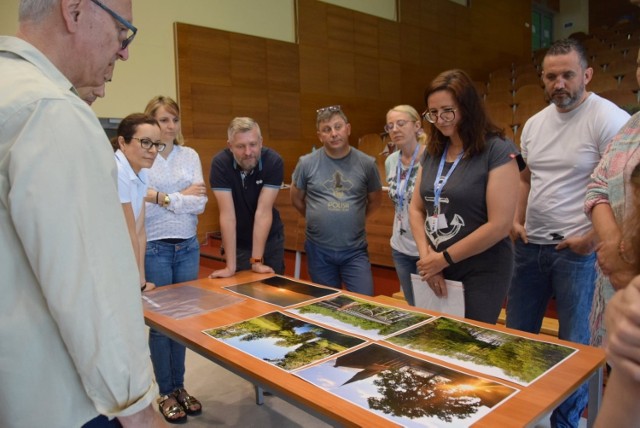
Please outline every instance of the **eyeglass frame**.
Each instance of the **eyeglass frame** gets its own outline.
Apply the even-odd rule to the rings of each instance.
[[[436,113],[435,118],[436,119],[432,119],[430,111],[428,109],[423,112],[421,116],[422,118],[426,120],[430,123],[434,124],[437,122],[438,118],[440,118],[445,122],[451,122],[456,119],[456,114],[457,108],[452,108],[448,109],[443,109],[443,111],[439,113]],[[450,119],[446,119],[442,117],[441,116],[442,113],[453,113],[453,117]]]
[[[392,122],[385,124],[383,128],[385,132],[389,133],[395,129],[396,127],[399,129],[403,127],[407,124],[413,122],[418,122],[415,120],[411,119],[407,120],[403,119],[401,119],[394,122]]]
[[[131,137],[131,139],[134,139],[138,141],[143,149],[148,150],[152,149],[151,148],[151,147],[155,147],[158,153],[163,152],[166,148],[167,144],[160,142],[154,142],[149,138],[145,137],[143,138],[135,137]],[[148,148],[144,146],[148,144]],[[142,141],[145,140],[145,142]]]
[[[133,33],[121,42],[121,46],[120,50],[126,49],[131,43],[136,35],[138,30],[133,24],[122,17],[114,11],[108,7],[98,0],[90,0],[95,4],[101,8],[105,11],[114,19],[121,24],[127,29]]]

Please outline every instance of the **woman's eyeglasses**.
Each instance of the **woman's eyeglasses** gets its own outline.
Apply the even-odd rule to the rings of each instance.
[[[161,152],[165,150],[167,144],[159,142],[154,142],[150,139],[149,138],[145,138],[131,137],[131,139],[134,139],[138,141],[143,149],[148,150],[154,145],[157,151],[157,152]]]
[[[454,120],[456,116],[455,112],[458,110],[454,108],[449,108],[447,109],[443,109],[440,113],[436,110],[427,111],[423,112],[422,117],[429,122],[433,124],[437,122],[439,116],[444,122],[450,122]]]
[[[416,122],[412,120],[398,120],[398,121],[385,124],[384,129],[387,133],[390,133],[394,128],[398,128],[399,129],[405,126],[406,124],[414,122]]]

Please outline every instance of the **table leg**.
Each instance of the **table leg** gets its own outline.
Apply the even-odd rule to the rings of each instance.
[[[261,405],[264,404],[264,393],[263,388],[259,386],[256,384],[254,384],[256,396],[256,403],[257,405]]]
[[[602,398],[603,372],[603,366],[600,366],[592,375],[589,380],[588,411],[587,427],[589,428],[593,427],[601,404]]]
[[[294,276],[295,280],[300,278],[301,264],[301,253],[300,251],[296,251],[295,260]]]

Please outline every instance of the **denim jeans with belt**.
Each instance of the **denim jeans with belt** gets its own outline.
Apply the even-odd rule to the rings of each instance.
[[[590,333],[589,328],[589,319],[595,284],[595,268],[596,254],[580,255],[567,248],[560,250],[555,249],[556,244],[543,245],[533,244],[525,244],[519,239],[515,246],[515,270],[508,296],[506,327],[539,334],[550,297],[555,296],[559,323],[558,338],[582,344],[589,344]],[[588,386],[586,382],[554,410],[551,417],[552,427],[577,427],[582,413],[588,401]]]
[[[172,243],[161,240],[147,242],[145,261],[145,268],[146,280],[153,283],[157,286],[163,286],[197,279],[199,273],[200,255],[200,246],[196,236],[195,236],[178,243]],[[184,387],[184,379],[186,347],[151,328],[149,338],[149,344],[154,371],[161,395],[171,394],[175,389]]]

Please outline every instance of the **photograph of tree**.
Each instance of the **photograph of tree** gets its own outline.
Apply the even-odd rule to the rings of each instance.
[[[519,390],[487,379],[480,378],[438,365],[374,343],[338,357],[298,371],[296,375],[340,397],[398,424],[409,427],[468,427]]]
[[[254,357],[265,361],[287,371],[294,370],[306,365],[348,350],[365,342],[365,340],[334,331],[287,315],[280,312],[273,312],[252,319],[219,328],[204,330],[205,334],[236,348]]]
[[[429,323],[387,339],[388,342],[470,369],[527,386],[575,352],[576,349],[552,343],[517,336],[490,329],[483,328],[466,322],[441,317]]]
[[[222,287],[228,290],[251,298],[259,300],[282,307],[286,307],[311,301],[320,298],[340,293],[335,289],[321,287],[296,281],[280,276],[274,276],[261,280],[232,286]]]
[[[344,295],[339,296],[300,307],[289,309],[288,311],[317,322],[376,340],[381,339],[432,318],[430,315],[380,304],[375,302]]]

